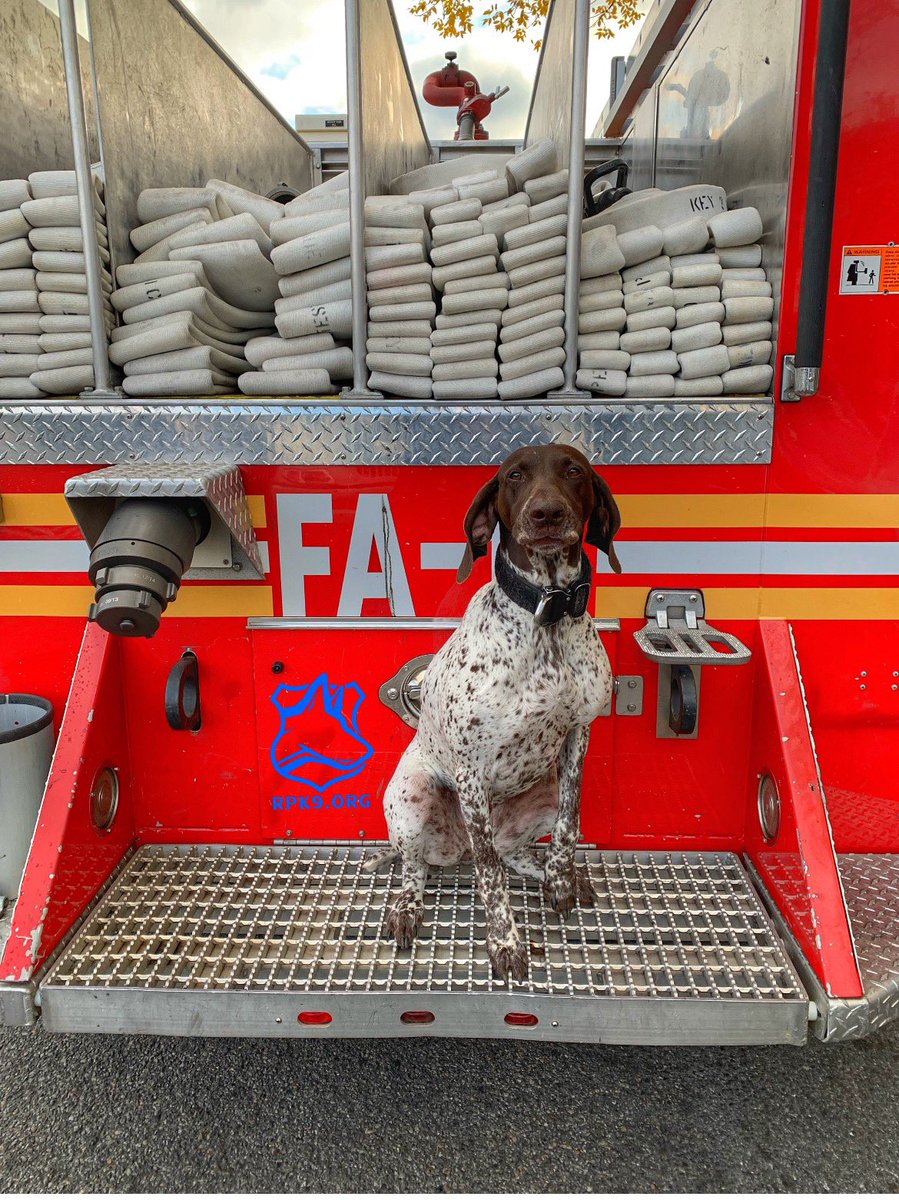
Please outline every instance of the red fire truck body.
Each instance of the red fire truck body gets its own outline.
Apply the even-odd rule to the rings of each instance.
[[[772,238],[777,319],[774,397],[737,403],[538,401],[520,406],[273,402],[11,405],[0,416],[0,689],[46,695],[57,713],[58,743],[0,968],[0,1012],[10,1024],[42,1014],[50,1029],[298,1036],[466,1035],[597,1041],[804,1042],[810,1028],[828,1040],[867,1034],[899,1013],[899,545],[899,405],[896,393],[899,272],[891,147],[899,137],[894,51],[899,25],[897,5],[857,0],[850,11],[819,387],[813,395],[784,399],[784,357],[796,349],[807,248],[816,88],[827,0],[806,0],[782,23],[790,43],[771,47],[763,14],[742,3],[732,42],[751,49],[714,58],[729,80],[730,97],[685,150],[669,85],[707,59],[728,5],[717,0],[681,11],[677,36],[646,37],[633,69],[646,70],[619,153],[632,161],[634,186],[670,185],[674,150],[682,183],[735,173],[728,155],[742,155],[746,193],[776,181],[753,177],[753,158],[764,167],[766,123],[788,136],[782,247]],[[490,980],[470,883],[440,884],[430,942],[399,952],[378,932],[394,876],[359,872],[366,847],[384,842],[383,790],[413,730],[416,671],[443,643],[492,568],[485,559],[464,585],[454,581],[469,500],[517,444],[574,441],[598,464],[621,505],[620,576],[598,566],[592,609],[619,684],[611,713],[595,722],[585,771],[582,824],[585,850],[603,887],[595,913],[572,918],[570,935],[533,898],[522,901],[535,968],[522,986]],[[153,639],[115,638],[85,619],[92,595],[78,513],[104,493],[70,486],[106,466],[168,496],[194,473],[219,508],[248,513],[243,548],[207,578],[188,578]],[[695,733],[675,734],[670,719],[671,676],[637,644],[653,594],[675,622],[696,613],[752,651],[748,663],[693,665],[699,711]],[[168,679],[186,651],[197,657],[202,722],[198,731],[171,728],[163,703]],[[879,289],[860,296],[844,289],[844,261],[863,254],[881,261]],[[784,70],[792,114],[751,106],[767,70]],[[95,805],[111,770],[118,808],[108,829],[98,828]],[[293,777],[284,770],[283,739],[314,751]]]

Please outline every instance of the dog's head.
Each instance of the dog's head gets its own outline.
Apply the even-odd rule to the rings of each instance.
[[[492,479],[476,494],[463,523],[468,544],[456,578],[461,582],[468,578],[475,560],[486,554],[495,527],[499,522],[504,546],[514,542],[530,562],[566,555],[571,564],[577,564],[583,540],[602,549],[616,573],[622,571],[612,542],[621,524],[618,507],[607,484],[578,449],[566,445],[554,444],[522,448],[509,455]]]

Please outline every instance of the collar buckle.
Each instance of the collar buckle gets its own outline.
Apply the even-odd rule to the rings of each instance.
[[[534,614],[535,625],[542,627],[559,622],[566,614],[574,619],[581,617],[587,610],[591,588],[590,582],[581,580],[566,588],[543,587]]]

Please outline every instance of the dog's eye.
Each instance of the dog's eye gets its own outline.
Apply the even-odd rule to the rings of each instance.
[[[566,473],[567,477],[572,478],[576,478],[581,476],[582,472],[580,468],[573,465],[568,468]]]
[[[522,479],[522,475],[521,471],[517,470],[512,470],[507,474],[507,479],[514,481],[518,481]]]

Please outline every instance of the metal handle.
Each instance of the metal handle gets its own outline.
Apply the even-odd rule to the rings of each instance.
[[[618,157],[607,161],[588,172],[584,179],[584,209],[588,216],[597,215],[609,207],[625,193],[630,168],[628,163]],[[616,176],[614,187],[608,191],[601,193],[598,197],[594,197],[592,187],[597,180],[615,172]]]
[[[668,724],[672,732],[679,735],[689,735],[695,731],[698,717],[698,692],[694,675],[690,667],[686,665],[677,665],[671,667]]]
[[[165,692],[165,712],[168,723],[172,729],[196,732],[200,727],[201,721],[199,674],[199,666],[196,654],[188,649],[172,667],[167,680]]]

